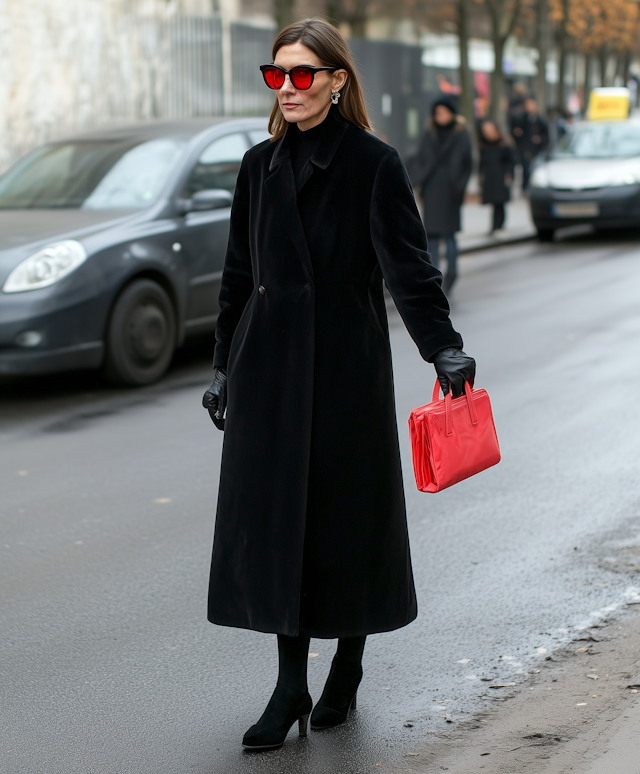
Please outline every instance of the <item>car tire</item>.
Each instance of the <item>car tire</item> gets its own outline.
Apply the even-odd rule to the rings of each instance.
[[[555,230],[553,229],[537,229],[537,237],[540,242],[549,242],[553,241]]]
[[[174,308],[166,291],[154,281],[142,279],[133,282],[122,291],[115,302],[108,325],[106,354],[104,372],[107,379],[114,384],[133,386],[142,386],[154,382],[164,374],[170,364],[175,347],[176,335],[176,322]]]

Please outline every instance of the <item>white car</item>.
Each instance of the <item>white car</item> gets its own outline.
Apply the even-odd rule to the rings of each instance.
[[[640,121],[634,118],[626,120],[582,122],[560,139],[546,160],[534,170],[531,179],[530,202],[532,217],[540,239],[544,241],[551,240],[556,229],[565,226],[588,223],[600,228],[640,226]]]

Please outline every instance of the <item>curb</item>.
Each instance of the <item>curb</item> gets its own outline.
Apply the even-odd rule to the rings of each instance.
[[[463,255],[478,252],[492,248],[506,246],[534,240],[537,238],[537,233],[533,231],[498,239],[487,238],[480,242],[466,246],[459,246],[459,255]]]

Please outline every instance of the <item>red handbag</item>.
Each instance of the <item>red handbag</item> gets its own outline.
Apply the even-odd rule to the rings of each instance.
[[[437,492],[449,487],[498,463],[501,457],[489,397],[485,389],[473,389],[465,382],[465,395],[453,399],[450,389],[443,401],[439,399],[440,383],[436,380],[432,402],[412,411],[409,418],[409,427],[415,476],[418,489],[424,492]]]

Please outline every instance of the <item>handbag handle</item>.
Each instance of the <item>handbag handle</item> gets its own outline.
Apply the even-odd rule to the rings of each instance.
[[[450,389],[444,397],[445,405],[445,431],[447,436],[451,436],[453,433],[451,415],[452,387],[450,383]],[[477,413],[472,398],[472,389],[468,381],[465,381],[465,390],[470,417],[472,424],[475,425],[478,423]],[[435,402],[439,400],[439,394],[441,387],[439,380],[436,380],[431,401]]]

